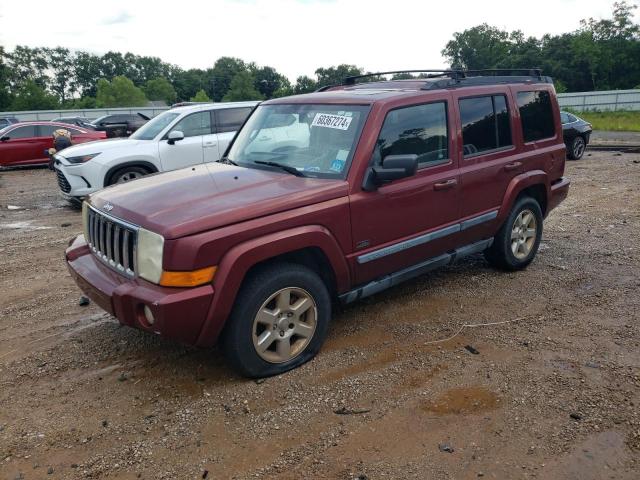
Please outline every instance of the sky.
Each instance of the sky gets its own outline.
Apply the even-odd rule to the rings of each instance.
[[[101,54],[111,50],[158,57],[185,68],[209,68],[220,56],[232,56],[275,68],[293,81],[300,75],[312,76],[316,68],[348,63],[358,65],[368,71],[376,71],[446,67],[440,52],[454,33],[485,22],[506,30],[521,30],[528,36],[563,33],[577,29],[581,18],[610,16],[613,0],[538,0],[532,3],[513,0],[463,0],[430,2],[426,0],[217,0],[203,1],[185,0],[166,2],[146,0],[119,0],[80,2],[57,4],[48,0],[0,0],[0,44],[10,50],[19,45],[53,47],[59,46]],[[640,15],[636,10],[636,21],[640,21]]]

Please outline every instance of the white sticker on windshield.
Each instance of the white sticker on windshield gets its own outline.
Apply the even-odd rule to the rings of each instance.
[[[317,113],[311,125],[312,127],[315,126],[344,130],[348,129],[352,120],[352,117],[322,113]]]

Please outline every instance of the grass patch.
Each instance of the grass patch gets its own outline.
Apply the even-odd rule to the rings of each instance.
[[[587,111],[583,112],[572,112],[593,125],[593,130],[616,131],[625,131],[640,132],[640,111],[632,111],[590,112]]]

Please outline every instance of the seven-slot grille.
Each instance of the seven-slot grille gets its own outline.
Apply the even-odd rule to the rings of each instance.
[[[135,264],[137,237],[137,227],[101,213],[89,207],[88,211],[87,226],[88,239],[91,250],[105,263],[120,272],[133,277],[136,271]]]
[[[65,193],[69,193],[71,189],[71,187],[69,183],[64,175],[60,170],[56,169],[55,169],[57,177],[58,184],[60,189]]]

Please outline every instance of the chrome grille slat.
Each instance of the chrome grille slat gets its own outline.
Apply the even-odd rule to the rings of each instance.
[[[95,208],[89,207],[87,223],[88,242],[93,253],[103,262],[119,272],[131,277],[135,276],[135,255],[138,227],[96,210]]]

